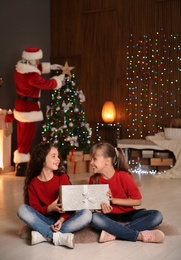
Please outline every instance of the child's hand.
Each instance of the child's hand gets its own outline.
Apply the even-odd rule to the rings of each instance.
[[[63,223],[60,218],[55,224],[51,226],[52,230],[56,232],[60,230],[62,226]]]
[[[113,199],[111,190],[109,188],[109,191],[107,193],[108,199],[111,201]]]
[[[58,203],[59,198],[58,198],[48,206],[48,208],[49,212],[56,211],[56,212],[61,213],[63,211],[62,206],[62,204],[60,203]]]
[[[103,202],[102,204],[101,202],[101,208],[103,213],[106,214],[110,213],[112,210],[112,206],[109,205]]]

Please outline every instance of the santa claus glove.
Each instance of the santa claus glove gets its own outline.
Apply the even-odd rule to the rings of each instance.
[[[59,70],[64,66],[57,64],[52,64],[51,66],[50,64],[50,69],[53,70],[58,70],[59,68]]]
[[[57,83],[57,85],[55,89],[59,89],[60,88],[64,85],[65,85],[65,75],[63,74],[59,74],[61,75],[54,76],[50,79],[54,79]]]
[[[62,74],[58,75],[58,76],[62,82],[62,85],[64,85],[65,79],[65,75],[63,74]]]

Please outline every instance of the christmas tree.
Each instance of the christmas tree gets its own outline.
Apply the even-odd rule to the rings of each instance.
[[[46,117],[45,124],[44,122],[42,135],[43,141],[50,142],[56,144],[62,157],[65,161],[67,154],[72,150],[83,151],[85,154],[90,152],[91,144],[91,140],[92,130],[89,125],[86,121],[84,108],[82,104],[85,100],[85,97],[82,91],[78,89],[78,87],[75,74],[70,72],[75,68],[73,67],[69,67],[67,61],[64,66],[60,68],[60,70],[55,72],[58,74],[65,74],[65,84],[59,89],[52,91],[51,102],[49,106],[47,106]]]

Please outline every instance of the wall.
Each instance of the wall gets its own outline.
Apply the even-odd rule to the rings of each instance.
[[[181,31],[180,23],[181,17],[181,0],[175,0],[79,0],[75,1],[69,0],[51,0],[51,59],[59,63],[64,63],[66,59],[71,66],[75,66],[75,71],[80,90],[82,89],[86,97],[85,108],[87,120],[95,130],[95,122],[102,122],[101,117],[101,111],[103,103],[108,100],[113,101],[116,107],[117,113],[116,122],[118,122],[123,126],[122,138],[144,138],[149,132],[153,133],[162,128],[170,122],[172,117],[181,117],[181,93],[180,89],[181,77],[180,66],[181,68],[180,60],[176,57],[180,57]],[[127,47],[129,44],[134,51],[134,47],[130,44],[130,35],[133,34],[134,43],[140,44],[144,36],[150,34],[154,36],[154,53],[149,53],[149,56],[156,55],[151,59],[155,69],[147,82],[134,77],[134,72],[130,70],[132,66],[131,61],[128,66]],[[156,58],[158,48],[158,55],[163,54],[164,44],[157,48],[156,43],[156,35],[163,27],[166,34],[166,41],[171,34],[178,34],[178,49],[177,53],[173,51],[173,46],[166,48],[168,54],[170,50],[174,52],[173,75],[169,74],[170,66],[171,63],[165,57],[163,75],[160,72]],[[133,86],[135,90],[135,97],[131,84],[128,86],[127,76],[128,71],[136,84]],[[147,94],[153,93],[152,86],[156,86],[157,83],[156,96],[149,96],[150,107],[147,102]],[[146,73],[149,72],[143,54],[140,60],[140,64],[144,64]],[[165,117],[160,116],[156,117],[160,108],[164,110]],[[162,76],[169,91],[167,95],[167,89],[162,89]],[[163,101],[163,106],[160,105],[159,99],[162,94],[166,96]],[[156,101],[152,102],[152,98],[157,99],[158,107],[154,106]],[[130,102],[130,113],[126,110],[128,106],[128,99]],[[139,60],[135,54],[133,62]],[[148,84],[148,90],[146,94],[142,89],[146,90]],[[144,50],[149,46],[143,45]],[[177,99],[177,103],[170,98]],[[127,130],[131,130],[130,136]],[[175,83],[178,78],[179,84]],[[142,116],[146,118],[144,122]],[[131,92],[132,97],[128,96]],[[167,83],[167,77],[170,84]],[[141,74],[142,68],[139,69]],[[172,75],[174,84],[172,82]]]
[[[30,46],[37,46],[42,48],[44,56],[43,61],[50,61],[50,0],[19,0],[15,1],[11,0],[7,0],[5,1],[1,1],[0,8],[0,71],[3,77],[3,85],[0,89],[0,108],[7,109],[13,109],[16,96],[14,85],[13,77],[13,73],[15,65],[20,58],[21,60],[21,54],[24,48]],[[41,105],[44,112],[46,107],[49,102],[49,93],[42,92]],[[13,124],[12,147],[12,154],[16,147],[16,120]],[[41,130],[42,122],[38,122],[36,136],[34,144],[38,143],[41,139]]]

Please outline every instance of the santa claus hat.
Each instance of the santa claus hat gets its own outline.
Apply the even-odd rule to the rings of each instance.
[[[42,58],[43,56],[42,50],[40,48],[36,47],[27,47],[27,49],[26,47],[22,53],[22,58],[24,58],[26,60],[38,60]]]

